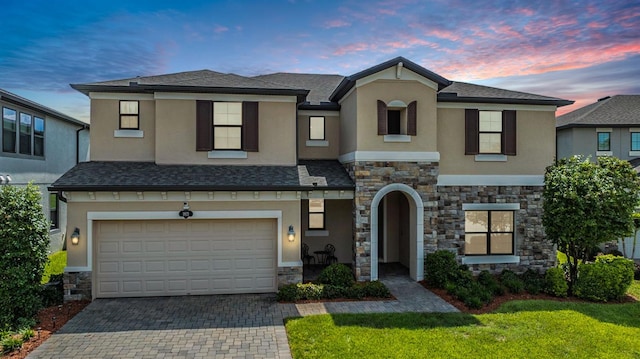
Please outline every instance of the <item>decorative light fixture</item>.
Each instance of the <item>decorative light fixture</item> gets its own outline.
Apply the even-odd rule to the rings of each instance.
[[[71,243],[74,245],[78,245],[79,243],[80,232],[79,228],[76,227],[71,235]]]
[[[289,226],[288,235],[288,239],[291,243],[292,242],[295,240],[295,235],[294,226],[292,225]]]
[[[193,212],[191,211],[188,203],[186,202],[184,202],[183,208],[180,212],[179,210],[179,216],[184,217],[182,218],[187,219],[192,216],[193,216]]]
[[[12,180],[11,176],[7,174],[3,175],[0,175],[0,185],[5,184],[9,184]]]

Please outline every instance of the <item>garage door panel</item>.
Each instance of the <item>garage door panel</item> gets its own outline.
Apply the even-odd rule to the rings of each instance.
[[[138,223],[126,223],[115,221],[99,221],[94,224],[97,244],[97,297],[147,296],[271,292],[276,291],[276,220],[250,220],[134,221]],[[129,233],[137,230],[135,236]]]

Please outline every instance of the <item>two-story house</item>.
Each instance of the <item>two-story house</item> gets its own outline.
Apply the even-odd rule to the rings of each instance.
[[[66,206],[64,202],[61,203],[55,193],[49,193],[47,189],[55,180],[78,163],[88,159],[89,143],[89,125],[79,120],[7,91],[0,89],[0,106],[2,113],[2,124],[0,128],[0,185],[26,186],[30,182],[39,187],[42,194],[42,205],[45,216],[51,221],[50,242],[50,252],[62,250],[66,227]]]
[[[377,280],[380,263],[397,262],[407,267],[413,280],[423,279],[425,254],[440,249],[450,250],[474,270],[546,268],[555,264],[554,248],[545,240],[540,216],[544,169],[555,156],[555,109],[573,102],[561,99],[450,81],[400,56],[350,76],[280,73],[249,77],[206,70],[77,85],[71,85],[91,98],[91,162],[79,164],[51,186],[68,202],[68,230],[75,233],[69,245],[67,275],[69,298],[275,292],[280,284],[302,281],[301,247],[306,244],[313,252],[333,243],[338,261],[351,265],[358,280]]]
[[[602,98],[594,103],[557,117],[557,154],[559,159],[576,155],[589,156],[594,159],[598,156],[614,156],[621,159],[630,160],[640,158],[640,95],[615,95]]]

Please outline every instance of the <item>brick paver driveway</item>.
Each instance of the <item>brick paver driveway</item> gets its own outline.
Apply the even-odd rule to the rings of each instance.
[[[235,295],[110,299],[95,300],[34,352],[28,358],[214,358],[291,358],[281,311],[273,294],[259,295]]]

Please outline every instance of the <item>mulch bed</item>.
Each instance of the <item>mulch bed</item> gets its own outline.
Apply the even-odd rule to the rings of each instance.
[[[20,359],[24,358],[50,337],[54,333],[58,330],[69,320],[85,308],[91,302],[87,301],[74,301],[57,306],[53,306],[40,310],[37,316],[37,323],[35,328],[33,328],[35,333],[34,337],[27,342],[25,342],[20,350],[2,356],[2,359]]]
[[[491,303],[479,309],[471,309],[465,306],[464,303],[449,294],[445,289],[435,288],[427,285],[425,281],[421,281],[420,284],[452,305],[462,312],[472,314],[485,314],[493,311],[506,302],[517,300],[550,300],[564,302],[575,302],[594,303],[574,297],[560,298],[543,293],[537,294],[530,294],[525,292],[517,294],[507,293],[502,296],[496,296]],[[614,301],[600,304],[615,304],[636,302],[637,301],[634,297],[627,295],[619,301]]]

